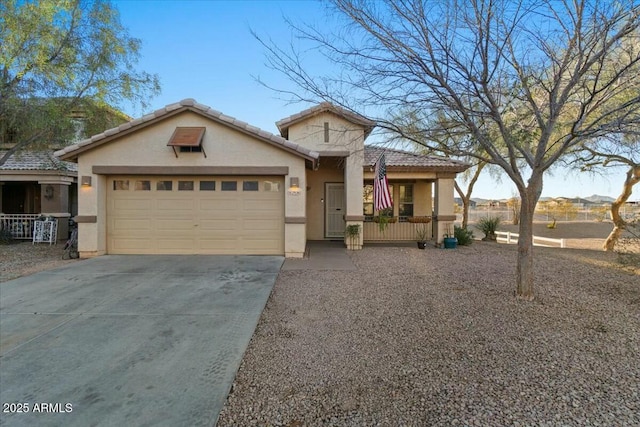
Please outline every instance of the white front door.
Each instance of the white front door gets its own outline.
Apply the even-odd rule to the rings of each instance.
[[[344,184],[342,183],[325,183],[325,238],[344,238],[345,224],[344,218],[345,213]]]

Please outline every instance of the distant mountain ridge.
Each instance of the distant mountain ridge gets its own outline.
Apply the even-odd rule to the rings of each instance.
[[[587,197],[583,198],[593,203],[611,203],[615,201],[617,199],[607,196],[594,195]]]
[[[542,202],[549,201],[556,199],[563,199],[572,200],[576,202],[583,201],[587,201],[594,204],[606,204],[614,202],[616,198],[594,194],[590,196],[586,197],[542,197],[538,200]],[[471,201],[475,202],[478,205],[483,205],[493,201],[500,201],[505,202],[509,199],[503,198],[494,199],[478,198],[471,198]],[[461,204],[461,199],[456,197],[456,203]]]

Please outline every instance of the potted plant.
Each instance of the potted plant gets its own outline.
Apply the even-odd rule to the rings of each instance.
[[[380,232],[384,232],[387,228],[388,224],[397,222],[397,217],[390,216],[385,213],[381,211],[379,215],[374,217],[373,221],[378,224]]]
[[[458,241],[453,232],[451,226],[451,224],[447,224],[443,242],[444,244],[444,248],[447,249],[455,249],[457,246]]]
[[[501,217],[496,217],[486,216],[488,217],[481,218],[476,225],[476,227],[483,232],[485,237],[481,239],[484,241],[497,241],[497,236],[496,231],[501,221]]]
[[[407,217],[407,222],[412,223],[418,223],[425,224],[430,223],[432,217],[428,216],[409,216],[411,217]]]
[[[419,223],[416,227],[416,231],[417,245],[419,249],[425,249],[426,247],[426,242],[428,234],[428,230],[426,225],[425,224],[421,224]]]
[[[351,224],[346,227],[345,233],[347,237],[347,248],[350,250],[354,250],[361,249],[360,242],[360,224]]]

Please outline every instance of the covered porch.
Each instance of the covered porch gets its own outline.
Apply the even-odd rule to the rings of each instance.
[[[326,240],[341,240],[354,250],[369,242],[417,241],[417,229],[426,229],[426,239],[440,243],[455,221],[454,204],[454,181],[457,173],[465,170],[469,165],[458,161],[385,148],[366,146],[362,157],[347,152],[342,157],[333,152],[331,156],[321,156],[318,170],[307,170],[306,179],[306,217],[307,239],[311,241]],[[393,206],[382,212],[374,212],[373,194],[374,164],[383,152],[386,158],[387,172],[393,202]],[[360,231],[358,239],[348,239],[344,231],[351,225],[358,226]]]

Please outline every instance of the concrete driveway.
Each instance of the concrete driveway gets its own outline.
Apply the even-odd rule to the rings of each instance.
[[[281,256],[103,256],[0,284],[0,404],[0,424],[13,426],[54,425],[80,426],[95,425],[140,426],[210,426],[215,423],[283,261]]]

